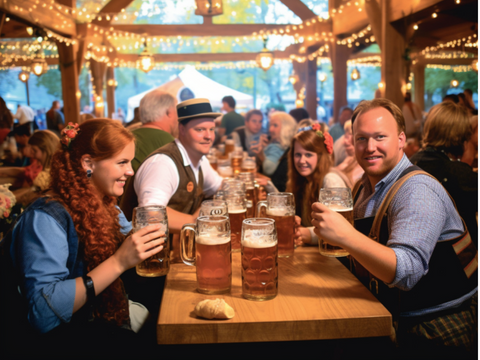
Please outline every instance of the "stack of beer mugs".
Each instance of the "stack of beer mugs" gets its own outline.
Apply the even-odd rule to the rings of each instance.
[[[267,201],[259,201],[257,207],[257,217],[261,217],[264,212],[266,217],[275,220],[276,227],[278,235],[278,257],[288,257],[293,256],[294,250],[295,218],[295,204],[294,195],[291,193],[280,192],[278,193],[269,193],[267,196]]]
[[[255,217],[255,210],[257,205],[258,199],[258,191],[256,191],[256,184],[254,176],[254,173],[250,172],[242,172],[237,174],[236,178],[242,182],[245,186],[246,200],[247,202],[251,202],[252,206],[250,208],[247,203],[247,218],[251,218]]]
[[[230,224],[227,216],[208,215],[198,217],[195,224],[186,224],[182,227],[180,244],[181,250],[181,257],[184,263],[192,266],[196,266],[197,284],[197,291],[204,294],[221,294],[230,292],[232,279],[231,240]],[[191,249],[193,246],[195,249],[193,258],[189,256],[187,249]],[[194,247],[191,243],[193,238],[186,236],[187,231],[194,234]]]
[[[242,173],[246,172],[253,173],[255,177],[256,169],[256,162],[255,157],[250,157],[249,158],[248,153],[244,152],[244,155],[243,160],[241,166],[241,171]]]
[[[211,148],[207,156],[206,156],[210,164],[214,170],[217,170],[217,151],[215,148]]]
[[[230,157],[231,165],[233,170],[233,174],[235,175],[241,172],[241,168],[244,156],[242,147],[236,147],[235,146],[234,151],[230,152],[229,157]]]
[[[242,262],[242,295],[247,299],[260,301],[272,299],[278,294],[278,246],[277,231],[274,220],[265,218],[244,219],[242,229],[241,248]]]

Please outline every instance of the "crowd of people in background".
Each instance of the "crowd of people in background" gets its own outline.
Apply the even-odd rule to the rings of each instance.
[[[163,280],[149,280],[150,287],[155,281],[156,297],[142,290],[143,283],[128,270],[163,247],[163,240],[150,241],[161,235],[158,227],[152,226],[130,235],[133,207],[153,204],[167,206],[170,233],[172,242],[184,224],[195,222],[202,199],[213,196],[221,187],[225,177],[218,167],[225,167],[225,145],[232,142],[234,151],[255,164],[257,182],[269,192],[289,192],[294,195],[296,210],[296,244],[301,247],[317,244],[319,235],[346,246],[329,228],[345,225],[317,203],[321,187],[346,187],[353,190],[357,183],[362,184],[359,198],[362,208],[355,213],[364,217],[373,215],[386,190],[382,184],[393,183],[412,163],[438,179],[443,188],[429,181],[415,181],[416,187],[431,186],[441,200],[434,200],[452,218],[438,225],[438,234],[432,230],[432,244],[426,252],[432,253],[437,239],[450,239],[449,234],[461,235],[468,230],[474,245],[478,246],[478,113],[469,90],[457,95],[448,95],[425,115],[407,92],[403,106],[398,107],[384,98],[362,103],[355,109],[346,106],[340,109],[338,118],[329,124],[312,119],[304,108],[266,113],[257,108],[242,113],[232,96],[224,96],[220,113],[214,111],[207,99],[190,99],[179,104],[175,96],[155,89],[143,97],[133,119],[126,119],[122,109],[118,109],[113,119],[95,118],[88,110],[81,114],[79,126],[65,118],[59,101],[53,102],[44,119],[27,106],[19,104],[14,115],[0,97],[0,140],[3,144],[3,165],[0,169],[0,184],[8,184],[24,210],[10,236],[15,244],[14,259],[22,281],[20,286],[27,301],[30,324],[40,332],[58,334],[58,329],[68,330],[61,335],[67,345],[69,335],[99,344],[95,337],[103,331],[126,341],[133,341],[125,329],[139,332],[148,314],[158,311]],[[386,252],[384,258],[374,259],[366,249],[349,249],[368,270],[391,287],[410,288],[410,275],[400,278],[399,271],[409,272],[405,264],[391,265],[392,253]],[[415,256],[415,266],[425,267],[424,254],[412,255],[403,249],[413,244],[399,239],[400,256]],[[395,213],[389,214],[389,230],[398,234],[395,220],[409,206],[395,202]],[[467,296],[459,288],[458,298],[469,302],[473,293],[469,287]],[[63,263],[73,252],[81,254],[77,263]],[[423,202],[417,190],[403,194]],[[40,274],[32,275],[32,266],[44,266]],[[63,326],[72,322],[81,324],[79,328]],[[453,204],[448,203],[448,193],[455,202],[459,217]],[[453,307],[441,307],[450,314]],[[97,328],[87,321],[103,324]],[[362,240],[360,234],[347,234]],[[95,286],[93,292],[89,284],[92,279]],[[112,326],[122,330],[111,333]],[[386,264],[381,271],[378,264]],[[416,232],[418,227],[407,227]]]

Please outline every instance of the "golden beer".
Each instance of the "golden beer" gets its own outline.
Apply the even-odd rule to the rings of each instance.
[[[232,139],[227,139],[225,142],[225,148],[224,155],[227,156],[232,152],[234,151],[235,147],[234,140]]]
[[[244,221],[246,217],[246,208],[242,208],[240,209],[229,209],[230,226],[231,232],[231,242],[232,252],[239,252],[240,249],[241,232],[243,219]]]
[[[170,255],[170,242],[168,238],[169,237],[165,237],[165,242],[163,245],[164,248],[158,253],[154,255],[143,261],[136,266],[136,271],[139,276],[146,277],[157,277],[167,275],[169,271]],[[162,226],[161,231],[165,231],[165,226]],[[134,230],[137,231],[142,227],[139,227]],[[156,224],[152,222],[147,225]]]
[[[278,292],[278,247],[276,241],[272,247],[272,242],[251,241],[243,239],[241,248],[242,250],[242,294],[246,299],[260,301],[269,300],[275,298]]]
[[[231,164],[234,174],[235,175],[241,172],[241,165],[243,158],[243,154],[233,154],[233,155],[231,158]]]
[[[274,208],[272,209],[267,209],[267,217],[275,220],[276,227],[277,231],[278,243],[278,257],[288,257],[293,256],[294,252],[295,215],[283,215],[289,212],[289,209]]]
[[[196,239],[196,269],[198,288],[198,292],[205,294],[217,294],[228,293],[231,288],[232,277],[231,254],[231,243],[229,237],[213,236],[201,236]]]
[[[334,246],[329,244],[323,239],[319,238],[319,250],[320,254],[324,256],[335,257],[342,257],[350,255],[346,250],[338,246]],[[345,218],[353,225],[354,221],[353,208],[345,208],[338,205],[331,205],[329,208],[334,211],[338,212],[340,214]]]

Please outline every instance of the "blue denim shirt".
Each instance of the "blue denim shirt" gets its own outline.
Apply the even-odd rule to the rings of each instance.
[[[58,223],[56,219],[40,209],[25,211],[20,220],[15,226],[12,233],[13,241],[11,249],[11,254],[15,268],[19,271],[22,279],[20,289],[28,304],[28,319],[31,325],[41,333],[46,333],[61,324],[69,322],[72,318],[75,293],[75,278],[70,277],[70,271],[67,265],[69,254],[68,236],[66,230]],[[126,219],[120,209],[119,218],[122,233],[126,234],[130,231],[131,225]]]

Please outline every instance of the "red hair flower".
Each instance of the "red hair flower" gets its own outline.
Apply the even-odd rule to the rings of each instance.
[[[327,132],[326,132],[322,135],[324,135],[324,143],[326,147],[328,153],[331,154],[333,153],[333,139],[329,133]]]
[[[61,143],[66,146],[67,150],[69,148],[71,143],[75,138],[78,134],[79,130],[78,131],[79,124],[74,124],[70,121],[67,126],[61,131]]]

